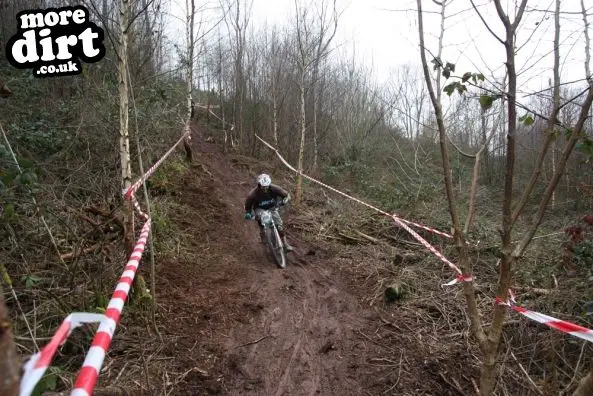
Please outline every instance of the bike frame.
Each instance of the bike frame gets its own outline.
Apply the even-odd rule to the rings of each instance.
[[[266,245],[274,257],[276,262],[280,268],[284,268],[286,265],[286,260],[283,243],[272,215],[272,210],[268,210],[262,209],[258,220],[263,227],[266,235],[267,242]],[[273,245],[273,241],[276,241],[275,246]]]

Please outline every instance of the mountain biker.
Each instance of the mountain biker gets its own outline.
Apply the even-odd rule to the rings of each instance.
[[[250,191],[245,201],[245,219],[259,218],[262,210],[271,210],[274,222],[282,239],[286,251],[293,251],[292,246],[287,242],[282,219],[277,209],[276,204],[279,198],[282,199],[282,204],[286,204],[290,199],[290,194],[280,187],[271,183],[271,179],[268,174],[262,173],[257,178],[258,185]],[[263,243],[265,237],[263,226],[258,222],[260,230],[260,237]]]

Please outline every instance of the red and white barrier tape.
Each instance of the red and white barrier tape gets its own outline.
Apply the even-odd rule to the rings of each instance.
[[[500,298],[496,297],[495,302],[500,305],[504,305],[526,317],[532,320],[543,324],[547,326],[560,331],[593,343],[593,330],[584,327],[564,320],[562,320],[524,308],[520,306],[516,305],[515,296],[509,289],[510,297],[507,302],[503,302]]]
[[[95,386],[106,354],[108,350],[122,311],[135,277],[147,240],[151,227],[151,221],[149,218],[143,226],[141,233],[128,262],[110,300],[104,315],[105,319],[100,325],[85,359],[81,370],[77,378],[71,395],[76,396],[87,396],[92,395]]]
[[[289,169],[318,184],[345,197],[372,209],[393,219],[395,223],[407,231],[417,240],[426,247],[441,260],[458,273],[455,279],[443,285],[444,286],[453,285],[461,281],[473,281],[472,276],[463,274],[461,270],[455,265],[444,257],[438,250],[431,245],[417,233],[405,224],[413,225],[443,236],[451,237],[450,235],[440,232],[429,227],[424,226],[399,218],[394,214],[390,214],[382,210],[359,199],[340,191],[297,170],[286,161],[278,151],[278,150],[257,135],[254,135],[269,148],[274,151],[279,158]]]
[[[141,218],[145,220],[140,236],[109,303],[105,313],[106,320],[100,325],[75,383],[75,387],[71,394],[74,396],[91,395],[95,386],[106,354],[108,350],[131,286],[132,286],[151,228],[151,219],[141,208],[135,194],[145,180],[152,175],[161,164],[192,131],[186,123],[186,131],[183,135],[164,155],[127,189],[123,193],[125,200],[131,200],[135,209]]]
[[[428,249],[458,274],[455,279],[442,285],[443,286],[450,286],[455,284],[459,282],[465,281],[469,282],[473,281],[473,277],[470,275],[463,274],[463,272],[454,264],[446,258],[435,248],[409,227],[398,219],[397,217],[393,216],[393,220],[401,227],[407,231],[418,241]]]
[[[137,191],[145,180],[153,174],[160,165],[174,150],[186,137],[191,136],[190,133],[191,131],[189,127],[186,127],[187,129],[185,133],[182,136],[159,160],[131,185],[128,189],[123,191],[124,199],[130,199],[133,194]]]
[[[307,179],[312,181],[347,198],[365,206],[391,218],[397,218],[401,222],[417,227],[418,227],[433,233],[439,235],[452,239],[452,235],[442,232],[426,226],[397,217],[395,214],[391,214],[359,199],[336,189],[301,172],[296,169],[286,161],[275,147],[274,147],[257,135],[255,135],[262,143],[275,152],[278,157],[283,163],[287,167],[294,172],[301,175]]]
[[[24,366],[24,372],[20,384],[19,396],[30,396],[36,385],[42,377],[45,372],[50,365],[58,349],[66,340],[74,329],[86,323],[95,323],[102,322],[106,316],[101,314],[89,313],[72,313],[66,317],[48,344],[39,352],[31,356]]]
[[[133,205],[135,209],[138,213],[141,218],[148,221],[149,217],[147,213],[143,212],[135,195],[136,194],[132,194],[131,198]]]
[[[91,395],[97,380],[103,361],[120,318],[121,313],[137,271],[151,228],[151,220],[147,214],[143,212],[134,194],[146,179],[152,175],[160,165],[186,137],[191,137],[191,130],[186,123],[184,135],[143,175],[123,193],[125,200],[131,200],[136,211],[145,222],[143,226],[138,240],[110,300],[104,315],[88,313],[72,313],[65,319],[48,344],[38,353],[32,356],[25,365],[25,370],[20,385],[20,396],[29,396],[49,366],[58,348],[67,338],[73,329],[84,323],[94,323],[101,322],[76,381],[72,395]]]

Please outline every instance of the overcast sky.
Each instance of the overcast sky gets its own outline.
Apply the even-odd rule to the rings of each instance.
[[[378,81],[385,81],[398,66],[404,64],[420,64],[418,41],[416,0],[338,0],[338,8],[343,11],[334,43],[343,51],[352,52],[355,47],[358,60],[374,67]],[[467,0],[449,0],[446,18],[443,60],[457,63],[457,74],[462,74],[466,71],[479,71],[488,76],[494,75],[500,77],[504,73],[505,49],[487,30]],[[555,0],[528,0],[528,10],[523,19],[517,41],[520,48],[517,58],[517,68],[521,73],[519,77],[520,88],[525,92],[547,88],[551,74],[554,25],[553,15],[544,10],[554,11]],[[585,75],[584,68],[584,39],[580,0],[562,0],[562,10],[561,27],[561,73],[564,81],[583,79]],[[251,26],[260,26],[264,23],[286,25],[294,13],[294,0],[253,0]],[[433,53],[437,51],[437,37],[440,27],[440,16],[434,12],[440,8],[431,1],[423,0],[426,45]],[[476,5],[495,33],[504,39],[504,30],[491,0],[475,0]],[[172,0],[171,12],[183,16],[186,0]],[[593,0],[584,0],[589,14],[589,35],[593,37]],[[510,14],[514,14],[514,1],[508,1]],[[209,2],[213,6],[219,2]]]

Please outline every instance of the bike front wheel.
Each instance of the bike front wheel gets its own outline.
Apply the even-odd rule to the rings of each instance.
[[[267,229],[266,232],[267,245],[275,261],[279,268],[285,268],[286,264],[286,259],[282,242],[279,234],[277,229],[274,227],[271,229]]]

